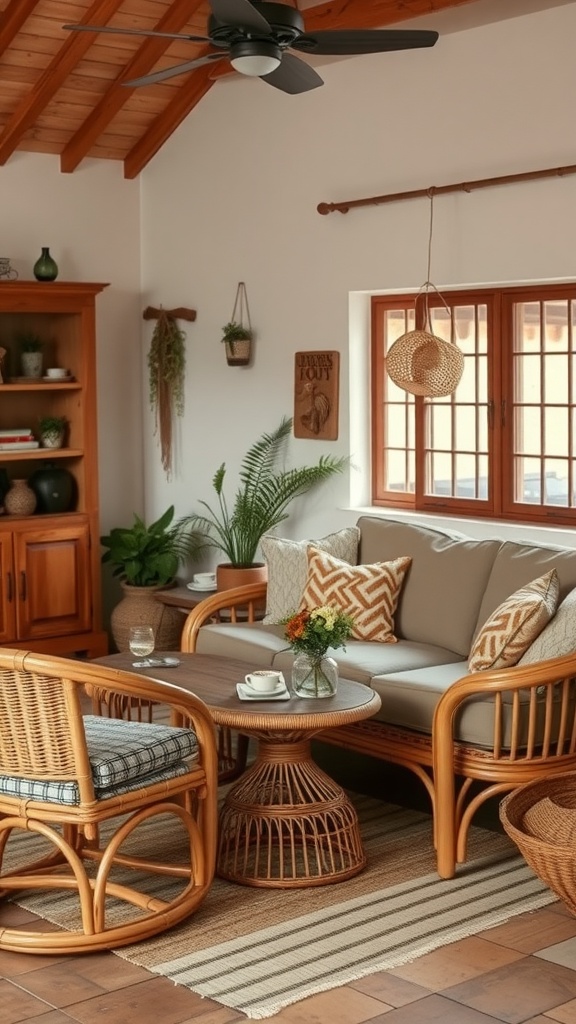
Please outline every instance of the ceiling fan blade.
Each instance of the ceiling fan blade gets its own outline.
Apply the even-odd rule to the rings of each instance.
[[[208,63],[222,59],[226,54],[215,53],[202,57],[137,78],[121,82],[122,85],[128,87],[137,87],[149,85],[161,82],[172,77],[194,70]]]
[[[307,92],[324,84],[322,79],[313,68],[300,59],[288,53],[284,53],[279,67],[269,75],[261,76],[261,80],[288,94],[297,94]]]
[[[106,33],[156,37],[196,42],[203,43],[210,43],[210,38],[203,36],[199,36],[177,33],[162,32],[153,30],[143,30],[106,26],[93,26],[82,24],[67,24],[62,26],[63,30],[80,31],[84,31],[96,33]]]
[[[256,33],[260,36],[266,36],[271,34],[271,27],[267,20],[256,9],[249,0],[209,0],[214,18],[220,23],[242,28]]]
[[[326,55],[350,55],[391,51],[434,46],[438,38],[438,33],[434,31],[408,30],[376,30],[333,30],[321,31],[311,34],[304,34],[290,44],[293,49],[311,54]]]

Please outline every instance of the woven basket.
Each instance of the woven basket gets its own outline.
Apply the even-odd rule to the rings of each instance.
[[[388,375],[398,387],[414,395],[426,397],[442,397],[452,394],[461,379],[464,367],[463,354],[457,346],[423,330],[415,330],[404,334],[393,343],[387,355],[385,363]]]
[[[500,804],[500,818],[506,832],[515,843],[529,865],[539,878],[576,914],[576,773],[570,772],[528,783],[513,791]]]

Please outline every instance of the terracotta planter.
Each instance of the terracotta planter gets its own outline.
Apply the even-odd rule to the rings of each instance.
[[[128,639],[130,627],[134,625],[151,625],[155,633],[155,650],[179,650],[182,630],[186,615],[180,609],[160,603],[153,595],[160,590],[167,590],[167,586],[136,587],[121,583],[124,596],[111,613],[111,631],[117,649],[122,652],[129,650]]]
[[[220,591],[250,584],[267,582],[267,565],[263,563],[258,563],[246,568],[239,568],[229,563],[222,563],[217,566],[216,570],[217,590]]]

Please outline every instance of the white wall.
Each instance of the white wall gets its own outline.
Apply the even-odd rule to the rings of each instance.
[[[319,216],[316,204],[574,163],[572,140],[576,6],[571,5],[442,37],[433,49],[357,57],[320,68],[325,86],[303,96],[287,96],[261,82],[233,76],[217,83],[142,174],[142,261],[145,302],[196,307],[197,322],[186,325],[188,357],[186,411],[177,431],[177,469],[171,482],[164,476],[149,417],[145,410],[146,508],[152,516],[174,501],[180,514],[194,509],[198,498],[211,498],[211,476],[224,459],[229,466],[231,495],[240,456],[258,435],[292,412],[294,352],[325,347],[341,351],[340,436],[334,443],[292,439],[289,458],[295,465],[315,461],[321,453],[350,454],[358,469],[300,501],[285,528],[286,535],[313,536],[354,519],[368,492],[362,471],[367,449],[368,395],[366,391],[367,291],[419,288],[426,276],[429,207],[427,199]],[[576,264],[574,227],[576,176],[436,198],[431,278],[437,286],[575,277]],[[245,280],[257,339],[253,367],[227,368],[219,329],[230,317],[238,280]]]
[[[33,280],[33,266],[42,246],[48,246],[59,267],[58,280],[108,282],[109,286],[96,298],[99,448],[102,532],[132,519],[132,511],[143,511],[143,459],[141,435],[141,363],[142,359],[140,279],[140,183],[123,179],[121,164],[105,161],[86,161],[75,174],[61,174],[57,156],[17,153],[0,170],[0,255],[9,257],[21,280]]]

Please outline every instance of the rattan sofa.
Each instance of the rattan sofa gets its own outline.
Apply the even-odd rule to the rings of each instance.
[[[465,859],[468,828],[476,811],[490,797],[547,774],[576,769],[576,653],[503,669],[468,673],[468,655],[478,630],[507,596],[554,567],[560,580],[560,601],[570,597],[576,586],[576,549],[498,540],[476,540],[448,531],[371,516],[359,518],[360,540],[358,562],[364,564],[410,555],[412,561],[395,614],[396,644],[350,641],[345,651],[335,651],[341,677],[360,681],[379,692],[382,709],[370,720],[324,733],[321,738],[335,745],[409,768],[427,788],[433,812],[438,874],[450,878]],[[187,617],[182,639],[183,649],[238,658],[290,672],[291,657],[280,626],[257,620],[267,586],[255,585],[215,594],[200,603]]]

